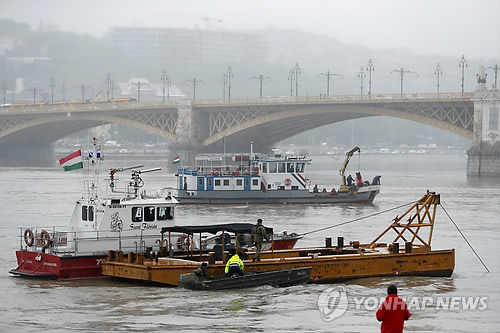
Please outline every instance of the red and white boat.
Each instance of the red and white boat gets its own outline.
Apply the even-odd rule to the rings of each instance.
[[[151,196],[141,189],[144,185],[141,175],[145,173],[160,170],[160,168],[145,170],[138,170],[143,165],[127,168],[111,169],[108,183],[111,193],[109,198],[102,198],[98,195],[99,169],[103,157],[94,137],[93,149],[86,157],[90,178],[85,181],[85,192],[76,204],[68,226],[64,227],[24,227],[20,229],[20,248],[16,252],[18,266],[9,272],[15,275],[64,279],[101,277],[101,262],[107,255],[109,250],[117,250],[125,252],[146,252],[146,250],[159,250],[161,243],[161,227],[174,226],[174,211],[178,201],[164,189]],[[120,190],[116,173],[130,169],[133,177]]]

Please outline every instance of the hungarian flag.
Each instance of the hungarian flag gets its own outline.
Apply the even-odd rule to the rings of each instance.
[[[173,164],[177,164],[180,163],[180,156],[177,156],[177,157],[173,159]]]
[[[83,162],[81,154],[81,150],[78,150],[67,156],[59,160],[59,164],[63,167],[65,171],[69,171],[83,168]]]

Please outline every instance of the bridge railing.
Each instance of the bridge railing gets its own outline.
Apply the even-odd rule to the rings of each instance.
[[[283,96],[273,97],[251,98],[216,99],[196,100],[192,102],[192,106],[229,105],[244,105],[267,104],[334,104],[357,103],[389,103],[394,102],[396,103],[412,101],[420,102],[427,101],[446,101],[469,100],[473,97],[473,93],[466,93],[463,97],[461,93],[427,93],[423,94],[378,94],[369,96],[365,95],[315,96]]]
[[[199,106],[244,105],[272,105],[295,104],[348,104],[371,103],[387,103],[416,102],[457,101],[462,100],[467,101],[473,98],[474,93],[465,93],[462,97],[461,93],[425,93],[421,94],[391,94],[359,95],[319,96],[288,96],[245,98],[219,99],[210,99],[192,100],[188,99],[180,100],[172,100],[165,103],[159,102],[138,102],[134,101],[117,103],[104,103],[94,104],[90,103],[46,104],[29,105],[25,104],[5,106],[0,107],[0,114],[11,113],[34,113],[81,112],[104,111],[116,110],[155,109],[176,108],[180,104],[190,103],[194,106]]]

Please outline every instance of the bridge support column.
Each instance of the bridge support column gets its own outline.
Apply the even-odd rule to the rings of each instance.
[[[191,103],[191,100],[182,100],[177,103],[178,115],[178,119],[175,133],[177,137],[177,141],[169,145],[169,160],[172,161],[178,156],[181,160],[180,164],[175,164],[169,163],[169,172],[176,172],[177,167],[186,166],[190,166],[194,165],[195,155],[199,150],[200,142],[201,142],[199,137],[200,119],[199,111],[193,110]]]
[[[486,86],[486,77],[484,73],[484,69],[481,65],[481,72],[478,76],[478,88],[475,93],[474,104],[474,129],[472,146],[467,150],[468,156],[467,175],[474,177],[496,177],[500,176],[500,110],[500,91],[495,87],[489,90]]]

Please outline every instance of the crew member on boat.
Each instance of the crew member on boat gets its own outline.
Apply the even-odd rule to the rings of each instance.
[[[205,262],[204,261],[201,265],[194,270],[193,271],[194,274],[200,278],[207,280],[212,278],[209,274],[207,268],[207,263]]]
[[[231,249],[230,251],[231,257],[228,261],[225,268],[225,273],[227,277],[231,277],[232,275],[237,274],[240,276],[244,276],[243,270],[244,268],[244,264],[242,260],[240,258],[235,249]]]
[[[264,239],[269,240],[269,236],[268,236],[264,227],[262,224],[263,220],[259,218],[256,225],[252,228],[251,234],[252,238],[252,242],[254,243],[256,250],[255,256],[253,257],[253,261],[260,261],[260,253],[262,249],[262,243]]]

